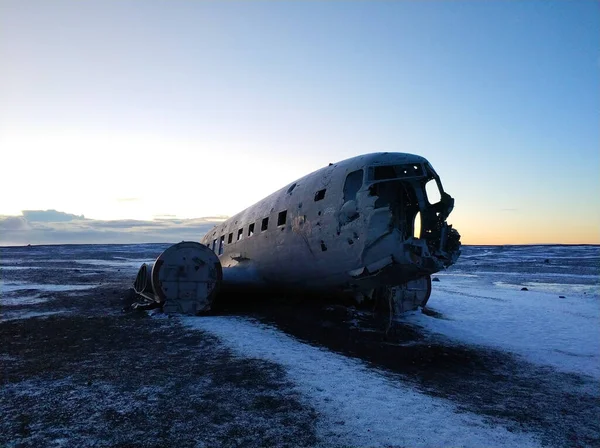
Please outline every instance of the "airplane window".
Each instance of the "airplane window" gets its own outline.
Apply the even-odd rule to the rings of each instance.
[[[249,225],[248,232],[248,236],[252,236],[254,234],[254,230],[255,224],[253,223]]]
[[[286,223],[287,211],[286,209],[278,214],[278,220],[277,224],[278,226],[283,225]]]
[[[356,199],[356,195],[362,185],[363,179],[363,169],[355,171],[348,174],[344,185],[344,202]]]
[[[418,212],[417,213],[414,220],[413,227],[413,237],[416,238],[420,238],[421,232],[421,214],[422,213]]]
[[[435,179],[430,179],[425,186],[428,202],[432,205],[438,203],[441,199],[441,194]]]
[[[224,250],[224,243],[225,237],[224,235],[220,237],[219,242],[219,246],[218,255],[222,255]]]
[[[393,166],[379,166],[374,168],[374,180],[378,180],[393,179],[397,177]]]
[[[237,238],[237,241],[241,240],[243,235],[243,229],[244,228],[238,230]]]
[[[229,233],[228,238],[228,244],[231,244],[232,242],[233,237],[233,233]]]
[[[407,177],[422,176],[424,173],[421,165],[413,164],[403,164],[401,165],[394,165],[370,167],[368,175],[369,180],[386,180]]]
[[[267,230],[268,226],[268,224],[269,218],[267,217],[263,219],[261,225],[261,231],[263,231]]]
[[[324,190],[318,190],[320,191],[316,192],[314,200],[315,202],[324,199],[326,191],[326,189],[322,189]]]

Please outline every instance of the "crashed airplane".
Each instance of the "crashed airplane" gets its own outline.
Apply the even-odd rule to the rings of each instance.
[[[141,265],[133,290],[147,300],[163,307],[166,312],[197,314],[210,310],[222,290],[237,288],[241,291],[262,288],[286,292],[350,296],[359,302],[385,303],[394,315],[426,305],[431,291],[431,275],[453,264],[460,254],[460,234],[445,221],[453,209],[454,199],[443,190],[441,180],[428,161],[421,156],[403,153],[373,153],[352,158],[324,167],[293,182],[213,228],[202,238],[201,242],[183,242],[170,247],[161,254],[154,263]]]

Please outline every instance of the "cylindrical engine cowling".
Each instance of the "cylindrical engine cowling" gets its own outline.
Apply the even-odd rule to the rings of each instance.
[[[168,248],[152,263],[142,265],[134,283],[134,289],[138,294],[162,304],[165,312],[189,314],[196,314],[209,310],[217,295],[222,279],[222,268],[218,258],[214,252],[202,244],[195,242],[181,242]]]
[[[151,282],[151,278],[152,270],[154,263],[144,263],[140,268],[134,283],[134,289],[136,293],[144,296],[153,300],[158,300],[154,297],[154,293]]]

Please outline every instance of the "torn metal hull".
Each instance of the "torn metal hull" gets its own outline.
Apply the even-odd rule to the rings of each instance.
[[[381,300],[390,302],[390,311],[401,312],[425,304],[431,290],[430,275],[454,264],[460,253],[460,234],[446,222],[455,202],[444,190],[439,177],[425,158],[417,155],[401,153],[374,153],[360,156],[332,164],[293,182],[250,207],[211,229],[201,240],[202,245],[214,252],[223,268],[223,284],[244,287],[262,287],[293,291],[312,291],[347,294],[359,300]]]
[[[151,303],[160,304],[166,312],[189,314],[198,314],[210,310],[218,292],[222,279],[222,269],[219,261],[213,252],[197,242],[181,242],[168,248],[152,263],[142,265],[134,283],[134,291]]]

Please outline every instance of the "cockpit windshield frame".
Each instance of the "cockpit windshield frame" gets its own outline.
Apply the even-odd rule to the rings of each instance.
[[[405,163],[403,164],[384,165],[374,166],[370,166],[367,171],[367,182],[374,182],[387,181],[401,179],[421,178],[427,176],[427,172],[421,163]]]

